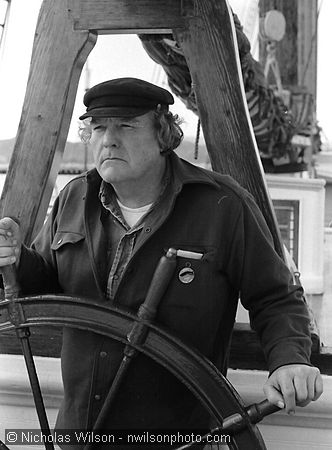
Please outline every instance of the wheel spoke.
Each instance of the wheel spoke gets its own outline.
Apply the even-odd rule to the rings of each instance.
[[[242,429],[237,430],[232,437],[228,448],[251,450],[266,449],[257,427],[252,423],[241,399],[228,380],[224,378],[212,363],[203,356],[189,348],[178,339],[159,327],[148,322],[143,322],[148,330],[145,340],[134,344],[127,340],[127,335],[136,323],[140,323],[139,319],[132,314],[116,308],[107,307],[95,301],[64,296],[50,295],[19,298],[13,301],[20,304],[23,312],[21,324],[15,326],[10,320],[8,312],[8,301],[0,301],[0,332],[28,327],[32,329],[39,326],[56,326],[73,327],[98,333],[123,343],[129,345],[137,351],[149,357],[164,367],[185,384],[210,414],[214,423],[221,427],[224,420],[227,424],[228,417],[237,414],[243,419]]]

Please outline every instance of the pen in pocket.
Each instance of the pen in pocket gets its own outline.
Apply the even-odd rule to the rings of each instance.
[[[203,258],[203,253],[201,253],[189,251],[179,249],[175,251],[178,257],[199,260]]]

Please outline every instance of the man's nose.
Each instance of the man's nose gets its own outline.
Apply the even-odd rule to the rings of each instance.
[[[103,143],[104,147],[116,147],[119,145],[119,141],[117,132],[115,128],[112,124],[109,124],[106,129],[103,138]]]

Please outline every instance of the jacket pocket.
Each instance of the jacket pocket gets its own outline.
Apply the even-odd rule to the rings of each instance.
[[[55,251],[56,251],[60,249],[67,244],[75,244],[85,239],[85,237],[83,234],[75,232],[65,232],[58,231],[55,235],[53,241],[51,245],[51,249]]]
[[[90,263],[88,262],[85,236],[82,233],[58,231],[55,235],[51,245],[58,273],[58,279],[64,293],[71,295],[83,295],[87,290],[87,286],[85,282],[93,283]]]
[[[216,286],[218,279],[216,260],[216,249],[213,247],[194,245],[187,245],[179,244],[174,246],[179,252],[175,272],[168,288],[169,297],[168,298],[168,306],[176,308],[183,308],[191,311],[200,309],[203,304],[205,308],[207,295],[211,300],[217,295]]]

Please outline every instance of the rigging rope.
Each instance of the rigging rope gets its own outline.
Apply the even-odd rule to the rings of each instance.
[[[237,36],[241,66],[245,90],[250,115],[258,147],[262,158],[267,159],[278,158],[292,153],[292,145],[291,140],[297,130],[292,115],[283,102],[266,83],[263,69],[259,63],[252,58],[250,43],[243,31],[243,28],[237,16],[233,14]],[[172,34],[143,34],[139,37],[145,50],[154,61],[162,66],[167,76],[169,86],[173,93],[182,100],[186,107],[198,115],[195,93],[193,88],[190,72],[182,50],[180,46]],[[196,143],[195,155],[198,147]]]
[[[0,38],[0,56],[2,52],[4,46],[7,29],[9,17],[10,12],[11,0],[2,0],[4,1],[8,4],[5,7],[5,13],[3,21],[4,22],[0,24],[1,33]]]

